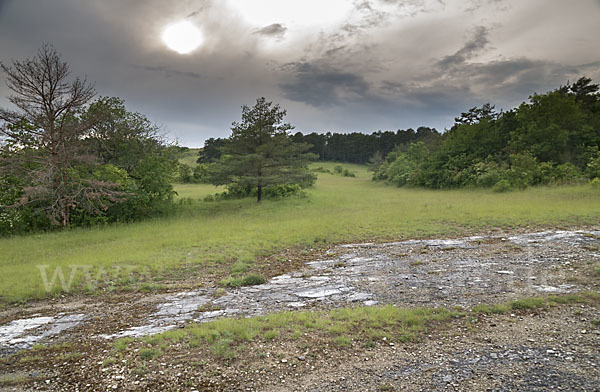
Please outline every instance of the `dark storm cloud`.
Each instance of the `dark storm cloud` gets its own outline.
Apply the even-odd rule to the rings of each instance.
[[[535,60],[523,57],[519,58],[499,60],[486,63],[465,64],[447,73],[437,75],[438,79],[453,80],[457,83],[468,83],[472,90],[484,90],[489,100],[493,98],[497,100],[506,101],[518,99],[524,100],[535,92],[541,93],[565,83],[569,79],[581,74],[586,67],[582,66],[571,66],[547,61]]]
[[[334,22],[322,24],[278,15],[255,19],[245,18],[239,5],[251,0],[87,0],[30,0],[24,1],[0,0],[0,62],[31,57],[44,42],[53,44],[69,64],[73,76],[85,76],[95,82],[98,94],[122,97],[130,110],[140,111],[161,125],[185,145],[200,146],[205,138],[228,136],[231,122],[240,118],[240,105],[253,103],[257,97],[264,96],[286,107],[291,121],[301,130],[364,131],[425,126],[449,127],[457,113],[488,101],[506,109],[517,105],[534,92],[545,92],[584,74],[600,81],[600,59],[594,38],[600,34],[600,0],[580,0],[576,2],[499,0],[349,0],[345,11],[328,7],[329,1],[322,1],[322,12],[332,12]],[[160,39],[164,26],[183,19],[198,25],[204,34],[206,43],[197,51],[183,57],[166,48]],[[9,107],[4,76],[0,73],[0,107]]]
[[[5,7],[9,1],[12,1],[10,0],[0,0],[0,19],[2,16],[2,12]]]
[[[287,29],[285,26],[279,23],[275,23],[270,25],[254,31],[254,34],[262,35],[266,36],[270,36],[274,37],[279,38],[283,37]]]
[[[464,45],[462,48],[452,55],[447,56],[438,62],[439,67],[448,67],[462,63],[471,58],[485,48],[485,46],[489,43],[488,36],[488,29],[483,26],[479,26],[474,29],[473,36]]]
[[[327,65],[317,65],[309,63],[298,63],[296,64],[288,64],[285,68],[292,70],[292,81],[280,84],[284,97],[293,101],[302,102],[311,106],[318,107],[324,107],[338,105],[342,104],[345,100],[356,100],[368,95],[369,85],[362,76],[333,68]]]

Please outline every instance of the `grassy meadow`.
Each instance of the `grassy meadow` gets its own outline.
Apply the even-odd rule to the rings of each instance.
[[[186,280],[191,273],[198,274],[223,269],[234,276],[253,270],[257,257],[269,255],[290,247],[309,248],[327,243],[380,240],[430,236],[453,236],[490,227],[511,228],[523,226],[560,226],[592,225],[600,223],[600,191],[588,185],[530,188],[524,191],[499,193],[481,189],[436,191],[419,189],[402,189],[371,181],[369,172],[362,166],[343,164],[357,175],[353,178],[321,172],[314,187],[308,190],[306,197],[258,203],[252,199],[203,202],[204,196],[223,190],[209,185],[176,185],[179,206],[176,212],[167,217],[135,223],[88,228],[0,239],[0,295],[4,304],[60,294],[63,290],[58,283],[47,293],[38,266],[43,265],[50,281],[58,266],[63,270],[65,280],[70,280],[71,266],[82,266],[73,275],[73,291],[95,293],[102,289],[130,290],[143,288],[152,289],[164,279]],[[86,269],[89,276],[103,278],[104,284],[95,287],[86,284]],[[313,167],[333,169],[334,163],[315,163]]]
[[[180,153],[179,162],[186,164],[191,167],[193,167],[197,164],[198,154],[201,149],[197,148],[189,148],[187,151]]]

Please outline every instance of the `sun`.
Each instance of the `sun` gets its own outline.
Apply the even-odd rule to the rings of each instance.
[[[181,21],[167,26],[164,30],[162,36],[163,42],[171,49],[181,54],[187,54],[198,48],[203,43],[204,39],[202,32],[193,24],[187,21]]]

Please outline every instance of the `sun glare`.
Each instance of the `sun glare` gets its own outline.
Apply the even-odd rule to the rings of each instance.
[[[181,54],[186,54],[191,52],[200,46],[203,42],[203,34],[198,28],[188,21],[180,21],[166,27],[162,35],[162,39],[169,48]]]

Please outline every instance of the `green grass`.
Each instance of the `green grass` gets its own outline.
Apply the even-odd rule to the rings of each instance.
[[[155,283],[165,278],[182,280],[211,271],[230,271],[230,267],[240,261],[249,265],[257,258],[292,247],[307,248],[326,243],[379,240],[429,236],[450,236],[491,226],[507,228],[532,225],[555,226],[595,224],[600,220],[600,192],[588,185],[577,186],[533,188],[523,191],[498,194],[488,190],[460,190],[438,191],[418,189],[403,189],[372,182],[369,174],[363,166],[343,164],[356,174],[355,178],[321,173],[314,187],[308,190],[308,197],[258,203],[254,199],[202,202],[203,196],[215,192],[214,187],[207,185],[177,185],[176,189],[186,201],[180,205],[178,213],[168,217],[135,223],[73,230],[0,239],[0,298],[9,303],[56,295],[65,292],[59,283],[46,292],[38,265],[47,265],[48,279],[60,267],[67,282],[73,266],[89,266],[88,277],[101,279],[99,285],[88,285],[84,271],[79,267],[75,270],[72,292],[97,292],[99,288],[115,289],[137,289],[143,283]],[[313,165],[333,169],[334,163],[317,163]]]
[[[377,347],[377,342],[385,341],[385,344],[416,342],[433,328],[448,328],[450,320],[459,320],[472,329],[472,323],[478,320],[472,317],[479,314],[495,315],[536,309],[541,311],[554,306],[577,303],[599,304],[600,293],[588,291],[577,294],[519,299],[507,303],[491,305],[483,304],[473,307],[470,314],[461,309],[450,310],[443,308],[401,308],[391,305],[368,307],[339,308],[326,311],[305,311],[285,312],[247,318],[223,318],[206,323],[188,325],[184,328],[169,331],[149,337],[133,340],[129,338],[118,340],[114,343],[113,350],[119,355],[123,354],[124,347],[133,352],[135,348],[139,348],[138,355],[144,359],[151,359],[159,356],[176,346],[178,350],[187,350],[193,348],[206,348],[217,357],[225,359],[232,359],[245,350],[249,342],[265,343],[271,341],[295,341],[309,335],[312,344],[330,344],[343,348],[357,343],[359,347],[370,349]]]
[[[224,192],[227,188],[220,186],[216,186],[208,184],[175,184],[174,189],[177,193],[176,200],[188,199],[193,200],[201,200],[205,197],[209,195],[214,195],[215,193]]]
[[[585,291],[579,294],[572,294],[556,296],[554,295],[546,297],[537,297],[518,299],[505,304],[494,304],[496,305],[483,304],[477,305],[472,308],[472,313],[493,314],[505,314],[513,310],[528,310],[545,308],[551,306],[555,306],[559,304],[583,303],[593,301],[598,301],[600,294],[592,291]]]
[[[190,148],[190,149],[186,151],[181,153],[179,157],[179,162],[189,165],[190,167],[194,167],[197,163],[196,162],[199,156],[198,154],[201,149],[199,148]]]
[[[322,335],[322,339],[327,339],[337,346],[344,347],[353,344],[349,336],[358,341],[370,341],[385,337],[388,342],[394,341],[403,342],[413,341],[428,330],[428,325],[434,322],[446,321],[454,317],[459,317],[458,313],[439,308],[415,308],[409,309],[386,305],[388,306],[345,308],[313,312],[286,312],[250,318],[234,319],[225,318],[206,323],[189,325],[185,328],[170,331],[140,340],[144,345],[170,347],[176,343],[185,342],[190,347],[208,347],[213,354],[222,358],[234,358],[237,350],[243,349],[245,342],[260,341],[269,341],[277,338],[286,339],[296,339],[306,333],[312,336]],[[160,355],[160,351],[153,348],[143,348],[137,354],[144,359],[150,359]],[[114,344],[114,350],[120,352],[124,344],[118,339]],[[132,341],[127,340],[127,346]]]
[[[238,277],[236,278],[232,277],[225,279],[220,282],[221,285],[235,288],[237,287],[259,285],[265,283],[266,279],[261,275],[251,274],[243,277]]]
[[[26,375],[22,373],[17,373],[19,374],[14,374],[2,375],[0,378],[0,386],[14,386],[26,383],[29,379]]]

